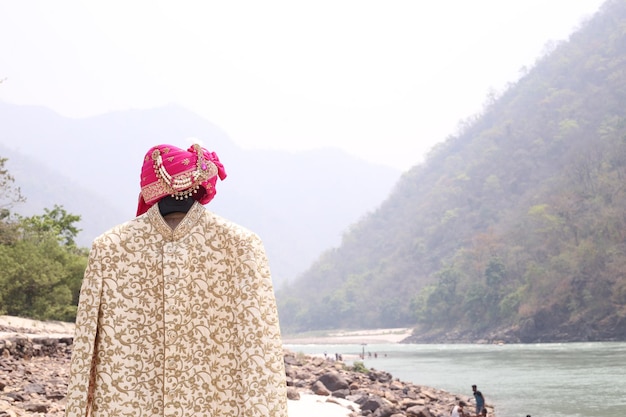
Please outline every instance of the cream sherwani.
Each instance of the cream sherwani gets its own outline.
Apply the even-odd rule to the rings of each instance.
[[[121,417],[193,416],[232,417],[287,417],[287,406],[283,354],[274,295],[265,250],[257,235],[206,210],[196,202],[174,231],[165,222],[155,205],[148,212],[101,235],[94,241],[81,291],[71,365],[71,374],[66,401],[66,416]]]

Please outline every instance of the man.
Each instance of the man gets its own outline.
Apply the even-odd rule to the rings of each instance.
[[[451,412],[450,417],[465,417],[464,408],[464,406],[467,404],[463,401],[459,401],[459,403],[453,407],[453,408]]]
[[[475,401],[476,405],[476,415],[480,415],[485,406],[485,399],[482,393],[478,390],[476,385],[472,385],[472,388]]]
[[[141,190],[136,218],[113,228],[94,240],[80,294],[66,405],[66,417],[169,416],[208,416],[287,417],[285,370],[276,307],[268,264],[262,242],[256,234],[210,212],[202,206],[214,198],[217,179],[225,179],[226,173],[217,156],[196,144],[186,150],[169,145],[159,145],[150,149],[144,158],[140,182]]]

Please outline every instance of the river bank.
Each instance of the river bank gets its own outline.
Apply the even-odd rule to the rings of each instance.
[[[408,328],[389,328],[387,329],[349,330],[343,330],[293,335],[283,334],[283,344],[365,344],[388,343],[400,343],[412,335],[412,329]]]
[[[352,417],[372,415],[378,417],[447,417],[453,404],[459,400],[459,396],[438,389],[402,382],[386,372],[354,366],[347,366],[342,362],[285,351],[285,362],[288,390],[288,417]],[[64,415],[64,399],[67,388],[71,347],[67,339],[53,339],[46,337],[32,337],[18,333],[0,338],[0,415],[18,417],[33,416],[60,417]]]
[[[357,362],[347,362],[285,350],[284,354],[289,398],[289,417],[340,417],[368,415],[379,417],[447,417],[454,403],[460,400],[460,396],[438,389],[405,382],[384,371],[365,368]],[[4,316],[0,316],[0,414],[14,417],[35,416],[62,417],[64,412],[64,400],[69,374],[73,326],[67,323],[47,322]],[[396,343],[407,335],[408,329],[381,329],[377,330],[341,332],[326,335],[324,338],[304,337],[285,341],[302,340],[315,343],[341,340],[345,343]]]

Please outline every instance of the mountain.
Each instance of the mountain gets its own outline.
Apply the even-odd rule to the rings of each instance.
[[[77,226],[82,230],[77,239],[79,246],[88,247],[93,237],[117,223],[124,215],[123,211],[118,207],[91,190],[79,184],[71,178],[62,176],[50,166],[43,163],[38,159],[24,155],[0,144],[0,157],[7,158],[6,169],[16,180],[21,190],[21,194],[28,197],[26,202],[13,207],[13,211],[25,216],[30,216],[43,213],[45,208],[52,209],[55,204],[62,205],[67,212],[74,214],[85,213]]]
[[[538,60],[530,71],[484,107],[483,111],[466,122],[460,131],[433,150],[424,163],[405,173],[383,205],[345,232],[341,246],[326,251],[305,273],[277,294],[281,323],[286,332],[340,328],[415,327],[414,341],[504,340],[514,342],[626,340],[626,98],[626,0],[610,0],[574,34]]]
[[[339,244],[341,233],[377,206],[388,194],[401,174],[394,169],[365,162],[336,149],[327,149],[295,153],[276,151],[245,151],[236,146],[225,132],[201,117],[181,107],[169,106],[153,109],[116,112],[83,119],[65,118],[48,109],[34,106],[20,106],[0,102],[0,157],[8,157],[7,167],[27,198],[26,204],[15,207],[14,211],[24,215],[42,214],[44,208],[52,208],[54,204],[62,205],[69,213],[81,215],[79,245],[88,247],[94,237],[116,224],[134,218],[139,190],[139,175],[144,155],[152,145],[166,143],[181,147],[190,146],[189,138],[197,138],[210,150],[216,151],[229,176],[217,185],[217,196],[207,207],[218,214],[244,225],[259,234],[265,243],[276,287],[296,278],[322,251]]]

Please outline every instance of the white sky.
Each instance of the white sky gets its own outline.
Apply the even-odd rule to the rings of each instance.
[[[156,1],[0,0],[0,93],[0,100],[11,103],[44,105],[68,117],[83,117],[115,110],[154,107],[172,102],[193,110],[224,130],[237,145],[247,148],[302,150],[331,146],[341,148],[361,158],[405,170],[420,162],[431,147],[456,131],[459,122],[480,110],[490,89],[498,91],[519,77],[522,66],[530,67],[543,52],[548,41],[562,40],[602,6],[603,0],[378,0]]]

